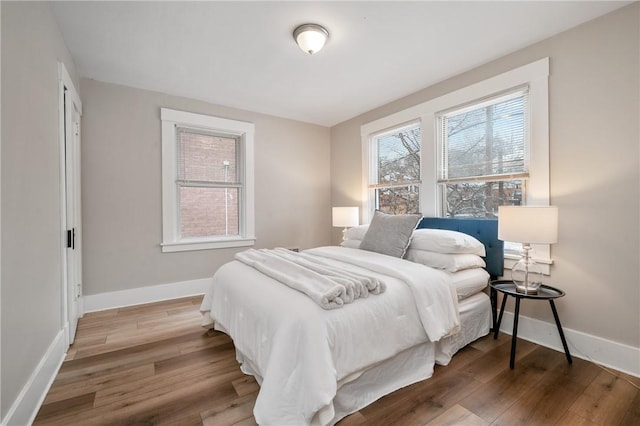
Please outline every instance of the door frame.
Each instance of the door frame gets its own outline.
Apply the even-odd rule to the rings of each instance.
[[[81,116],[82,112],[82,104],[77,91],[63,62],[58,62],[59,86],[59,143],[60,165],[60,207],[61,225],[60,229],[61,255],[61,281],[60,304],[61,309],[60,316],[60,328],[64,331],[65,347],[65,351],[70,345],[75,337],[71,335],[69,318],[71,310],[69,302],[68,266],[67,245],[67,205],[66,188],[67,172],[66,149],[66,126],[65,93],[72,101],[76,106]],[[76,314],[79,319],[83,314],[83,308],[82,297],[79,297],[77,305]],[[76,199],[80,202],[80,193]],[[83,247],[79,245],[79,251]]]

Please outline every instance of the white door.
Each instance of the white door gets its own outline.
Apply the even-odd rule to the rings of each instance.
[[[62,174],[63,186],[63,226],[64,230],[63,283],[63,321],[68,329],[67,345],[74,342],[79,317],[82,316],[81,298],[82,294],[82,244],[80,171],[81,151],[81,128],[80,124],[81,110],[81,104],[77,93],[63,65],[61,65],[61,96],[63,116],[61,120],[63,140],[61,146],[64,156],[61,164],[64,170]]]

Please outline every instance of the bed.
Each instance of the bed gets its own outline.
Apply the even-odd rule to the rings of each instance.
[[[430,377],[435,364],[446,365],[458,350],[490,331],[492,320],[491,300],[483,290],[489,278],[502,275],[503,245],[497,238],[497,220],[422,218],[416,229],[454,231],[472,236],[483,245],[484,267],[453,272],[427,266],[421,263],[357,248],[350,244],[304,250],[301,256],[344,271],[348,276],[362,274],[384,286],[384,291],[355,300],[336,309],[324,309],[310,297],[243,261],[235,260],[224,265],[216,272],[202,302],[203,324],[228,334],[234,341],[237,359],[244,373],[254,376],[261,387],[254,408],[254,417],[260,425],[330,425],[395,390]]]

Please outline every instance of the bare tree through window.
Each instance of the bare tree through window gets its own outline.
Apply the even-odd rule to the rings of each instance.
[[[444,155],[440,170],[440,181],[443,188],[444,214],[449,217],[463,216],[472,217],[496,217],[499,205],[521,205],[526,176],[525,162],[526,114],[526,94],[513,96],[476,107],[461,109],[463,110],[442,115],[442,147]]]
[[[377,184],[373,185],[376,195],[376,208],[390,214],[398,214],[417,213],[419,209],[420,159],[421,141],[421,130],[418,124],[379,136],[375,139],[377,154]]]

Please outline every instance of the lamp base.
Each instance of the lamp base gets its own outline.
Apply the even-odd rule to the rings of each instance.
[[[541,266],[532,259],[529,253],[531,249],[529,244],[524,244],[524,255],[518,262],[513,265],[511,272],[511,276],[518,293],[529,294],[538,294],[538,289],[542,283],[542,271]]]
[[[538,294],[538,288],[526,288],[517,284],[516,285],[516,292],[519,293],[533,295]]]

